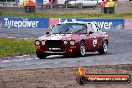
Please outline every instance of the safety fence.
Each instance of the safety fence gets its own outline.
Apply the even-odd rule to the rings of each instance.
[[[39,2],[40,0],[37,0],[36,0],[38,4],[35,7],[35,13],[55,13],[68,14],[77,13],[81,14],[90,13],[101,13],[101,9],[99,4],[98,4],[95,6],[79,6],[81,5],[75,6],[68,6],[64,4],[55,4],[51,5],[53,4],[50,5],[42,4],[42,2]],[[26,9],[22,6],[22,3],[20,4],[16,2],[11,2],[11,0],[7,0],[8,1],[10,2],[4,2],[0,1],[0,12],[3,13],[24,13],[28,10],[24,10]],[[118,0],[120,1],[116,1],[117,5],[115,8],[115,11],[113,12],[118,13],[128,13],[132,12],[132,1],[122,1]],[[17,1],[25,1],[23,0],[14,0]],[[49,1],[47,0],[41,0],[41,1]],[[66,1],[64,0],[58,0],[61,1]],[[27,0],[30,1],[32,0]],[[5,0],[3,0],[5,1],[7,1]],[[102,1],[100,0],[98,0],[100,1]],[[102,0],[103,1],[105,0]]]
[[[35,28],[50,28],[56,24],[59,23],[74,22],[95,22],[98,26],[99,27],[101,28],[99,29],[132,29],[132,18],[122,19],[123,18],[119,19],[110,19],[106,18],[108,19],[103,18],[105,19],[98,18],[100,19],[96,18],[8,18],[0,17],[0,28],[20,28],[24,29],[25,27],[25,29],[30,28],[28,29]]]

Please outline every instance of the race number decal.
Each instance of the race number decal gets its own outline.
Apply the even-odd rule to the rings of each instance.
[[[97,43],[97,39],[98,38],[94,37],[93,42],[93,46],[96,47]]]

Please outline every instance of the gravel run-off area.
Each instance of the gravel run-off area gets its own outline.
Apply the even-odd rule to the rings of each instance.
[[[107,84],[103,83],[99,84],[91,83],[93,84],[87,84],[80,86],[82,85],[77,84],[76,80],[77,72],[77,67],[75,68],[62,68],[40,69],[36,69],[18,70],[0,70],[0,88],[132,88],[132,83],[126,84]],[[132,75],[132,65],[130,64],[128,65],[106,65],[92,66],[88,66],[84,68],[87,69],[87,74],[92,74],[90,73],[97,74],[128,74]]]

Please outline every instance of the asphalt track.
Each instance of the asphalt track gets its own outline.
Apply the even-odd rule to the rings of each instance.
[[[105,31],[109,34],[110,38],[109,45],[109,50],[107,55],[98,55],[98,53],[96,52],[92,53],[88,53],[85,57],[71,58],[66,58],[62,56],[50,56],[46,58],[48,59],[39,59],[34,55],[27,55],[11,57],[8,57],[7,60],[0,61],[0,68],[4,70],[5,69],[29,69],[46,68],[50,68],[67,67],[75,67],[79,65],[87,66],[96,65],[108,65],[125,64],[132,64],[132,30],[125,30],[121,29],[123,30],[103,30]],[[34,39],[44,34],[45,34],[46,29],[31,29],[27,30],[23,29],[20,30],[16,29],[0,29],[0,36],[9,37],[21,38],[26,39]]]

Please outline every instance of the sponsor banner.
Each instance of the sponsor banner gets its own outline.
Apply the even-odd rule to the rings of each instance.
[[[124,28],[127,29],[132,29],[132,18],[128,18],[130,19],[125,19]]]
[[[84,67],[80,66],[78,68],[78,73],[76,79],[77,83],[81,85],[88,83],[130,83],[131,82],[131,78],[130,74],[86,74],[86,70],[87,71]]]
[[[79,21],[84,22],[95,22],[98,26],[99,27],[102,29],[124,29],[124,19],[96,19],[82,18],[73,19],[67,18],[69,19],[60,19],[60,22],[67,22],[65,21],[70,22],[76,22],[78,21],[81,22]]]
[[[77,76],[76,81],[78,82],[76,83],[82,84],[81,82],[83,79],[84,83],[130,83],[131,81],[131,76],[128,74],[87,74],[83,76]]]
[[[3,28],[48,28],[48,18],[0,18],[0,27]]]
[[[100,27],[102,29],[124,29],[124,19],[96,19],[82,18],[60,18],[56,19],[52,18],[52,22],[53,21],[59,20],[58,24],[59,23],[73,22],[93,22],[97,24],[99,28]],[[57,24],[57,22],[54,23],[52,23],[52,25],[55,24],[53,25]],[[49,24],[51,24],[50,22],[49,20]]]
[[[50,28],[58,23],[73,22],[93,22],[97,24],[99,28],[100,27],[102,29],[124,29],[124,19],[97,19],[81,18],[5,18],[1,17],[0,20],[0,28]],[[125,22],[125,28],[128,29],[132,28],[130,24],[131,23],[129,19],[126,19]]]

